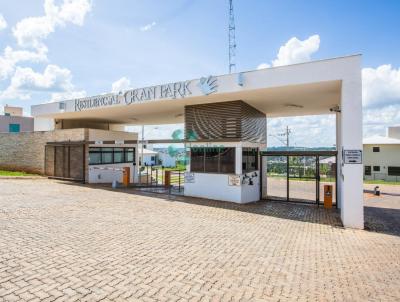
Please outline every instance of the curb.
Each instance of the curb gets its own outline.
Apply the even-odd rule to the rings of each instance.
[[[3,179],[18,179],[33,180],[37,179],[35,180],[42,179],[47,179],[47,177],[39,176],[0,176],[0,180]]]

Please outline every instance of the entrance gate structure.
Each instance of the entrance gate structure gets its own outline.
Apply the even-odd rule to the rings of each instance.
[[[132,89],[117,93],[48,103],[33,106],[31,112],[35,119],[35,131],[47,131],[80,127],[103,129],[123,130],[124,126],[174,124],[185,123],[186,151],[190,160],[186,168],[184,195],[240,203],[248,203],[260,200],[260,162],[256,160],[252,150],[263,150],[268,141],[264,138],[267,131],[266,118],[318,115],[334,115],[336,120],[337,178],[337,202],[344,227],[364,228],[362,145],[362,106],[361,55],[348,56],[216,76],[210,76],[178,82]],[[290,201],[294,199],[320,201],[322,181],[326,179],[321,170],[323,160],[329,159],[314,155],[299,154],[300,158],[286,154],[287,170],[283,177],[283,193],[280,197]],[[263,195],[270,195],[265,189]]]
[[[324,185],[332,185],[333,205],[337,206],[337,182],[336,177],[337,165],[337,151],[267,151],[261,153],[261,193],[262,199],[271,200],[276,200],[314,204],[318,205],[323,204],[324,198]]]

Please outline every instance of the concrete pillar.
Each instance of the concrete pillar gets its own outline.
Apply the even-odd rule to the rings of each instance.
[[[236,147],[235,152],[235,174],[240,175],[242,174],[242,147]]]
[[[342,200],[342,196],[341,192],[342,192],[341,188],[342,180],[342,154],[341,149],[342,151],[341,132],[341,115],[340,113],[336,113],[336,147],[338,151],[337,158],[337,164],[336,162],[337,169],[336,174],[337,172],[336,178],[337,176],[337,193],[338,191],[337,198],[337,205],[339,209],[341,208]]]
[[[341,111],[339,119],[338,152],[341,153],[345,150],[362,150],[362,103],[361,80],[361,68],[355,68],[355,73],[342,81],[341,98]],[[340,169],[338,180],[340,190],[339,191],[340,196],[341,216],[342,221],[345,227],[364,229],[363,186],[363,164],[344,164],[344,159],[342,159],[340,154],[340,161],[338,165]]]

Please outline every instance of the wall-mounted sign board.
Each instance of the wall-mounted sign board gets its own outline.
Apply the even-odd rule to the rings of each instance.
[[[343,154],[345,164],[362,164],[362,150],[344,150],[344,156]]]
[[[184,175],[184,182],[187,183],[195,183],[195,174],[191,172],[185,172]]]
[[[231,186],[240,186],[241,184],[241,179],[240,175],[229,175],[228,178],[228,185]]]
[[[118,145],[123,145],[124,144],[124,140],[115,140],[115,144]]]

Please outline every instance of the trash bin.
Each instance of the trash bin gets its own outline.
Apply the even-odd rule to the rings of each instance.
[[[124,186],[129,186],[130,182],[130,167],[124,167],[123,170],[123,182]]]
[[[332,208],[332,204],[333,186],[331,185],[324,185],[324,208]]]
[[[379,196],[380,196],[380,191],[379,186],[375,186],[374,191],[374,195]]]

